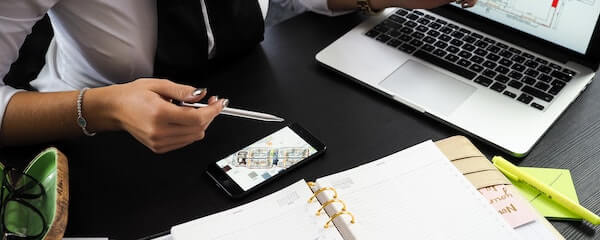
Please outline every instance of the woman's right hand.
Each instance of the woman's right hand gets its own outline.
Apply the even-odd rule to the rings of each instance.
[[[100,104],[95,106],[87,106],[84,99],[84,115],[102,115],[103,117],[92,117],[89,122],[90,129],[115,130],[126,130],[139,141],[156,153],[162,153],[183,147],[204,138],[206,129],[212,121],[223,109],[228,103],[228,99],[219,99],[215,97],[211,97],[208,102],[210,106],[198,109],[187,107],[178,106],[170,102],[174,100],[194,103],[199,101],[206,96],[206,89],[196,89],[190,86],[178,84],[162,79],[139,79],[134,82],[110,86],[103,88],[90,89],[86,94],[85,98],[90,99],[89,105]],[[96,122],[92,119],[108,118],[113,121]],[[90,112],[85,109],[93,109],[98,112]]]

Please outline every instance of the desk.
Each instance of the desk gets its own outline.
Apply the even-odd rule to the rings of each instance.
[[[66,236],[106,236],[118,239],[131,239],[168,230],[171,226],[205,216],[257,199],[302,179],[313,179],[353,167],[376,159],[429,139],[437,140],[461,133],[426,117],[319,66],[314,57],[317,52],[361,21],[361,16],[351,15],[335,18],[330,18],[307,13],[266,30],[264,43],[248,56],[211,72],[207,81],[196,85],[210,88],[208,93],[230,98],[232,107],[240,107],[268,112],[302,124],[329,146],[324,156],[299,168],[241,201],[229,200],[203,173],[206,166],[283,126],[278,123],[268,123],[220,116],[210,127],[205,140],[166,154],[156,155],[125,133],[108,133],[55,143],[69,157],[71,190],[70,216]],[[569,109],[525,159],[521,160],[511,159],[522,166],[566,168],[571,170],[581,203],[596,213],[600,211],[600,84],[593,84]],[[552,222],[567,239],[591,239],[599,237],[598,229],[582,223]],[[42,146],[3,149],[0,157],[13,165],[33,157]],[[487,144],[472,140],[488,156],[502,153]]]

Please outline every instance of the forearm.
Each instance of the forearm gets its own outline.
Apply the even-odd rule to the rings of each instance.
[[[37,143],[78,136],[82,135],[82,131],[77,124],[77,98],[80,91],[70,91],[66,92],[41,93],[35,92],[20,92],[15,94],[8,103],[4,116],[0,130],[0,145],[19,145]],[[116,130],[118,125],[115,119],[111,114],[111,106],[107,99],[103,98],[102,95],[106,88],[89,89],[84,96],[83,107],[83,114],[88,122],[88,129],[91,131],[103,131]]]
[[[357,8],[357,0],[327,0],[328,2],[328,6],[331,11],[345,11],[352,10]],[[370,5],[372,9],[376,10],[383,9],[389,7],[393,6],[392,5],[390,0],[370,0]]]

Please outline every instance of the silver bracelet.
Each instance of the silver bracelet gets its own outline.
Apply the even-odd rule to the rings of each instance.
[[[88,136],[93,136],[97,134],[94,132],[90,132],[86,129],[87,123],[86,119],[83,116],[82,110],[83,96],[84,94],[89,88],[86,87],[81,90],[80,91],[77,100],[77,115],[78,115],[77,119],[77,123],[81,128],[84,134]]]

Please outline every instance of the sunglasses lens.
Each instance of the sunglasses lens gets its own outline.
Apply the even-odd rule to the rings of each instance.
[[[3,223],[5,228],[7,232],[5,234],[22,237],[27,237],[40,236],[45,230],[45,223],[42,216],[40,212],[33,208],[32,206],[19,201],[13,200],[6,202],[4,212]]]

